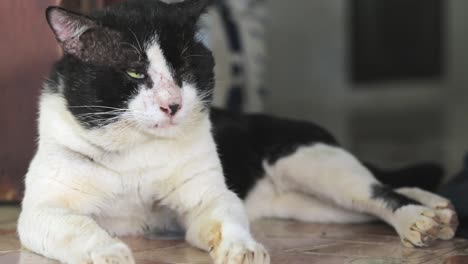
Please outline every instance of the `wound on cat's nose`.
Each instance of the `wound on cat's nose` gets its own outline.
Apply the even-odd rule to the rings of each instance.
[[[160,73],[153,70],[148,72],[154,81],[152,91],[154,93],[155,99],[159,107],[162,112],[169,116],[174,116],[180,109],[182,105],[182,89],[170,78],[164,76]]]

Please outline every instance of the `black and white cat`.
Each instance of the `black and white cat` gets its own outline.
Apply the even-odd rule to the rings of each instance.
[[[209,251],[215,263],[269,263],[269,256],[263,246],[254,241],[249,231],[249,220],[265,217],[273,217],[322,222],[362,222],[377,217],[394,226],[406,246],[425,246],[437,239],[452,239],[456,228],[457,217],[448,200],[418,189],[390,189],[379,183],[370,171],[350,154],[338,146],[334,138],[322,129],[312,124],[282,120],[260,115],[237,115],[209,108],[214,81],[213,70],[214,62],[210,51],[196,39],[197,22],[210,0],[191,0],[171,5],[156,1],[127,1],[86,17],[54,6],[47,9],[47,19],[64,51],[64,56],[55,66],[40,98],[39,145],[26,177],[26,190],[18,226],[19,235],[23,245],[34,252],[68,263],[134,263],[131,251],[115,235],[139,235],[156,230],[185,229],[187,241],[197,247]]]

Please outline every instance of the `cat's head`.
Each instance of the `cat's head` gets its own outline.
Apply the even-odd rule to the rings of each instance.
[[[84,129],[91,130],[99,130],[116,124],[120,124],[158,136],[170,135],[174,131],[188,123],[198,121],[202,116],[206,116],[214,86],[214,61],[211,53],[197,38],[197,22],[211,1],[207,0],[190,0],[174,4],[168,4],[155,0],[142,0],[138,1],[127,1],[87,16],[71,12],[58,7],[49,7],[46,12],[47,20],[63,50],[64,55],[55,66],[49,82],[44,90],[45,94],[57,94],[65,98],[68,110]]]

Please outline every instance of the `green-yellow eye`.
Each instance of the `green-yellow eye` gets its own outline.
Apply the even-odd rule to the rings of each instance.
[[[145,78],[145,74],[130,70],[126,71],[127,75],[131,77],[131,78],[138,79],[143,79]]]

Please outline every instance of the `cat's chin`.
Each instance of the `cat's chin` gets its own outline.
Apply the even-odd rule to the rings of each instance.
[[[158,130],[165,129],[169,129],[180,126],[176,123],[172,121],[167,121],[169,122],[164,122],[156,124],[151,127],[154,129],[160,129]]]
[[[149,125],[142,127],[144,133],[152,136],[157,137],[171,138],[175,137],[179,134],[181,129],[179,124],[173,123],[169,123],[163,122],[165,123],[160,123]]]

